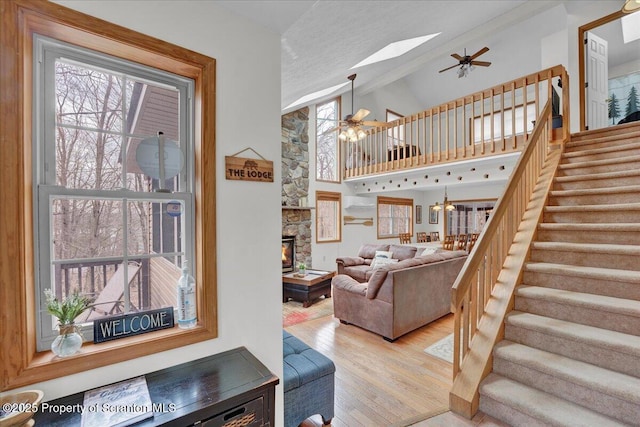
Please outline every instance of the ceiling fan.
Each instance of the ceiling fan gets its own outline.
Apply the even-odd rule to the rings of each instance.
[[[387,127],[390,125],[386,122],[372,121],[368,121],[362,120],[371,112],[366,109],[360,109],[353,115],[354,95],[354,81],[356,77],[356,73],[347,77],[351,82],[351,96],[352,114],[345,116],[344,120],[340,121],[338,126],[323,133],[326,134],[343,128],[338,137],[343,141],[348,140],[354,142],[363,138],[367,135],[362,128],[362,126],[382,127]]]
[[[467,76],[472,66],[480,66],[487,67],[491,65],[491,62],[481,61],[476,61],[475,59],[490,50],[488,47],[484,47],[474,54],[472,55],[467,55],[465,47],[464,57],[456,53],[450,54],[453,58],[459,61],[459,63],[450,67],[448,67],[439,71],[441,73],[448,70],[459,66],[458,75],[459,78]]]

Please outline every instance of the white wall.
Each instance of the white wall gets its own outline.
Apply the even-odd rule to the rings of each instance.
[[[47,400],[221,352],[244,345],[275,374],[282,379],[282,339],[280,249],[281,228],[280,77],[280,36],[233,15],[212,2],[156,1],[59,1],[63,5],[204,54],[217,59],[216,104],[217,183],[218,313],[219,338],[185,347],[29,386],[43,390]],[[224,156],[233,154],[249,146],[268,159],[274,161],[274,183],[227,181],[224,174]],[[282,381],[277,389],[276,424],[282,426]]]

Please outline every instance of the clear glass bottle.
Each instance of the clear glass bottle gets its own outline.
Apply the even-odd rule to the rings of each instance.
[[[184,259],[182,269],[182,274],[177,284],[177,309],[178,325],[180,328],[187,329],[195,327],[197,323],[196,294],[195,279],[189,274],[188,262]]]

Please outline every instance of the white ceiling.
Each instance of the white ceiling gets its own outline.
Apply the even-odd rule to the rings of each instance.
[[[303,0],[291,1],[259,0],[237,1],[217,0],[216,3],[268,28],[282,36],[282,95],[281,104],[283,108],[304,95],[342,83],[347,82],[346,77],[354,71],[358,73],[357,86],[361,95],[411,74],[428,62],[438,59],[444,60],[445,67],[456,63],[449,55],[453,52],[462,53],[465,46],[471,54],[483,47],[473,40],[511,25],[515,22],[562,3],[558,0],[418,1],[355,1]],[[392,42],[420,36],[441,31],[438,37],[398,58],[352,70],[350,68],[374,52]],[[342,91],[349,90],[347,85]]]
[[[439,69],[456,64],[450,54],[454,52],[462,54],[465,48],[471,54],[482,48],[493,35],[535,15],[562,5],[571,18],[578,20],[583,8],[606,2],[612,11],[619,10],[623,0],[578,1],[574,0],[448,0],[378,1],[350,0],[341,1],[321,0],[214,0],[220,5],[281,35],[281,105],[284,113],[300,107],[284,108],[306,94],[347,82],[348,74],[357,73],[356,90],[360,97],[403,78],[419,101],[428,99],[428,94],[419,93],[427,90],[419,83]],[[436,32],[443,32],[439,36],[400,57],[351,70],[351,67],[387,44]],[[436,182],[424,179],[424,173],[416,171],[402,176],[400,187],[405,188],[410,183],[423,188],[438,186]],[[358,192],[376,192],[382,189],[373,179],[358,183]],[[479,60],[500,61],[507,53],[492,50]],[[453,176],[465,175],[463,182],[469,182],[478,171],[448,171]],[[492,178],[508,173],[513,162],[509,161],[505,172],[492,173]],[[331,96],[349,91],[351,86],[347,85]],[[535,30],[545,32],[544,27]],[[479,180],[484,180],[484,171]],[[449,175],[443,180],[449,181]]]

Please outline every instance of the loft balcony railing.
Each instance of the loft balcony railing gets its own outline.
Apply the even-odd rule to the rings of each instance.
[[[359,141],[345,143],[343,156],[345,160],[343,175],[345,180],[403,170],[419,168],[465,160],[476,159],[522,151],[528,140],[544,105],[551,100],[553,122],[549,129],[549,141],[565,141],[569,135],[569,102],[567,73],[563,66],[558,65],[431,108],[410,116],[391,122],[389,127],[378,127],[367,130],[365,138]]]

